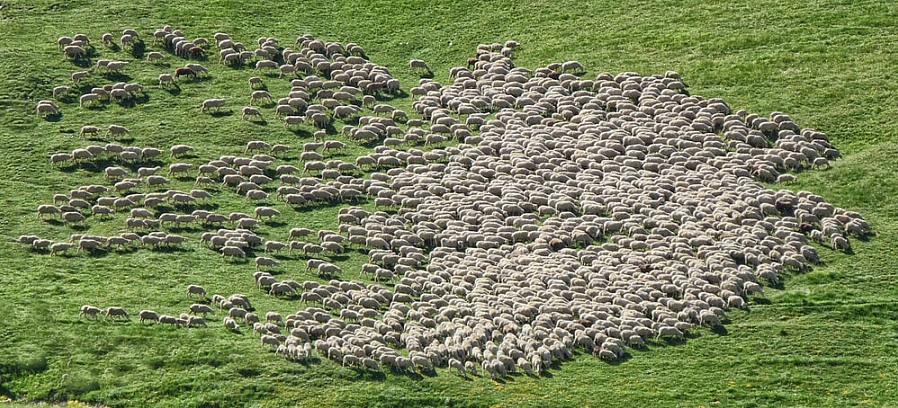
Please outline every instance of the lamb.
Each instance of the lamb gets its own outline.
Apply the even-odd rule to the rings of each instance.
[[[264,88],[265,86],[262,79],[258,77],[250,77],[248,81],[251,89]]]
[[[87,51],[83,48],[79,46],[75,45],[68,45],[63,47],[63,53],[67,59],[78,60],[87,57]]]
[[[64,223],[67,224],[79,224],[83,222],[85,218],[81,213],[77,212],[64,212],[61,216]]]

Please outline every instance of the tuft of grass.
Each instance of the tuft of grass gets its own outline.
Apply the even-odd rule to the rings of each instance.
[[[738,406],[897,406],[898,287],[894,285],[898,263],[898,129],[896,125],[898,88],[898,5],[892,2],[823,0],[815,2],[761,0],[749,3],[696,1],[621,2],[557,0],[550,4],[533,0],[449,1],[374,0],[368,3],[311,1],[276,5],[259,0],[183,2],[160,6],[157,1],[15,1],[0,2],[0,272],[0,297],[4,305],[0,328],[0,395],[30,401],[75,399],[117,406],[510,406]],[[183,287],[197,282],[214,294],[247,293],[257,308],[288,313],[302,307],[294,301],[267,297],[253,287],[250,264],[224,262],[214,252],[192,243],[182,251],[84,254],[55,257],[32,253],[11,240],[28,232],[61,241],[73,232],[61,225],[37,221],[33,210],[56,193],[84,184],[104,184],[102,175],[90,166],[55,169],[47,163],[48,154],[90,144],[74,137],[81,125],[123,124],[131,129],[135,145],[166,148],[178,142],[196,146],[196,156],[178,160],[197,164],[221,155],[239,153],[247,141],[257,139],[297,146],[311,139],[311,127],[288,132],[265,107],[266,124],[240,121],[238,109],[249,102],[248,69],[228,69],[208,60],[212,79],[182,84],[179,91],[166,92],[153,85],[158,75],[186,62],[170,55],[161,66],[138,62],[132,53],[98,47],[96,57],[135,61],[120,79],[93,75],[79,89],[127,79],[145,84],[148,93],[135,104],[79,109],[74,98],[61,104],[62,116],[53,122],[34,119],[35,101],[49,99],[52,86],[69,83],[69,74],[83,68],[63,60],[54,43],[56,37],[83,32],[93,38],[131,26],[145,33],[169,23],[193,38],[224,30],[248,45],[261,36],[275,36],[285,44],[306,31],[326,40],[360,43],[374,62],[387,66],[409,88],[418,80],[405,66],[411,57],[426,60],[442,83],[448,82],[448,67],[462,65],[478,43],[515,39],[522,44],[516,63],[529,68],[571,59],[580,61],[591,71],[659,73],[674,69],[683,75],[692,94],[725,99],[732,107],[758,113],[787,112],[801,125],[825,131],[845,156],[829,170],[800,173],[796,183],[771,188],[814,191],[836,205],[861,212],[875,228],[875,237],[854,244],[853,256],[821,249],[824,264],[805,274],[790,274],[782,289],[769,289],[745,311],[734,311],[725,334],[700,330],[684,344],[635,349],[631,358],[613,366],[586,355],[555,367],[543,379],[516,375],[503,383],[477,377],[464,379],[441,369],[436,376],[358,373],[323,360],[303,366],[273,356],[250,333],[232,334],[213,326],[206,330],[180,330],[161,326],[83,321],[76,315],[81,304],[116,305],[176,314],[186,310]],[[281,223],[334,230],[337,206],[295,211],[281,206]],[[214,202],[216,212],[250,211],[253,206],[233,193],[223,193]],[[210,96],[227,98],[232,115],[199,115],[199,103]],[[287,258],[278,272],[281,279],[311,280],[300,258]],[[86,233],[116,233],[124,217],[118,215],[107,221],[88,220]],[[331,259],[346,271],[354,271],[367,257],[356,251]],[[332,158],[348,160],[372,149],[349,142],[350,148]],[[284,94],[290,85],[267,75],[264,81],[273,94]],[[259,233],[274,239],[285,239],[283,226],[265,225]],[[407,96],[389,102],[409,111],[412,101]],[[177,181],[172,188],[189,188],[190,181]],[[144,52],[160,50],[148,41]],[[200,231],[178,232],[195,238]]]

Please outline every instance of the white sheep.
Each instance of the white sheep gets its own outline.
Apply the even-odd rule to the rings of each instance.
[[[226,101],[223,99],[207,99],[202,102],[201,107],[201,112],[207,112],[212,110],[219,111],[225,105]]]

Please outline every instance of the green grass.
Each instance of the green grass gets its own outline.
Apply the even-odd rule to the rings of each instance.
[[[783,406],[898,406],[898,289],[894,283],[898,274],[898,104],[898,5],[880,1],[760,1],[747,3],[694,1],[621,2],[455,1],[292,2],[228,1],[189,2],[0,1],[0,281],[0,396],[32,401],[77,399],[115,406],[606,406],[610,407]],[[223,31],[248,44],[266,34],[290,43],[298,34],[311,33],[324,39],[362,44],[374,61],[390,68],[407,89],[415,80],[405,65],[410,58],[426,59],[444,82],[448,67],[462,64],[478,43],[515,39],[523,44],[516,62],[526,68],[574,58],[591,71],[658,73],[680,71],[694,94],[722,98],[735,107],[762,114],[787,111],[800,125],[825,130],[845,156],[829,170],[800,174],[797,182],[782,188],[817,192],[836,205],[861,212],[877,231],[869,242],[855,242],[852,256],[821,250],[824,265],[804,275],[789,276],[783,290],[768,289],[766,302],[753,303],[750,311],[733,312],[725,335],[703,331],[685,344],[633,352],[632,359],[613,365],[582,355],[539,379],[517,376],[502,384],[480,378],[466,380],[442,370],[434,377],[363,374],[328,363],[296,365],[265,352],[251,334],[234,335],[215,327],[205,330],[177,330],[157,326],[80,321],[76,313],[81,304],[116,305],[175,313],[185,310],[184,286],[198,282],[214,293],[247,292],[259,309],[289,312],[301,307],[295,302],[272,299],[253,290],[250,265],[225,263],[211,251],[190,244],[185,252],[58,256],[34,255],[10,239],[25,232],[62,240],[73,231],[36,220],[35,207],[78,185],[102,182],[102,176],[84,169],[62,172],[47,164],[47,154],[85,145],[71,136],[84,124],[122,123],[132,129],[136,145],[164,147],[187,142],[199,148],[194,163],[241,150],[246,140],[259,139],[296,144],[310,137],[291,133],[272,120],[266,127],[239,121],[239,115],[216,118],[198,114],[199,101],[208,97],[228,97],[234,110],[248,102],[247,70],[224,69],[211,62],[213,80],[183,85],[179,96],[148,86],[148,101],[132,108],[79,109],[76,104],[63,104],[61,122],[35,120],[32,108],[57,85],[66,83],[75,66],[63,60],[54,43],[57,37],[83,31],[94,38],[132,26],[144,33],[168,23],[184,30],[190,38]],[[284,209],[284,223],[334,229],[337,207],[295,212]],[[165,68],[135,62],[127,72],[135,80],[150,86]],[[244,200],[228,192],[215,200],[222,211],[252,209]],[[309,280],[299,260],[288,260],[281,276]],[[88,221],[91,234],[117,231],[121,217],[106,222]],[[345,270],[366,260],[357,253],[336,260]],[[284,93],[286,82],[268,79],[271,90]],[[97,47],[104,57],[132,58]],[[360,155],[366,148],[353,147],[344,156]],[[261,233],[284,232],[268,225]],[[409,107],[407,98],[394,103]]]

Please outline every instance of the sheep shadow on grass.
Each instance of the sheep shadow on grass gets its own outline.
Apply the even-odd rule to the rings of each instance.
[[[137,105],[142,104],[149,102],[150,98],[149,93],[143,92],[140,96],[134,97],[129,98],[119,102],[118,104],[123,107],[130,108],[136,107]]]
[[[303,128],[296,128],[286,127],[287,130],[291,132],[296,136],[300,138],[309,138],[313,137],[313,133]]]
[[[119,72],[108,72],[103,76],[111,81],[118,82],[130,82],[133,78],[126,74]]]
[[[57,111],[59,112],[49,115],[43,117],[43,120],[47,122],[57,122],[61,121],[63,117],[63,113],[61,111]]]
[[[81,68],[89,68],[92,66],[92,62],[90,58],[91,54],[91,51],[88,51],[88,54],[86,58],[80,58],[72,60],[71,61],[73,64]]]
[[[728,336],[729,334],[728,329],[727,331],[726,327],[722,324],[710,328],[711,332],[716,334],[719,336]]]
[[[132,44],[131,51],[131,55],[138,59],[143,59],[147,48],[145,42],[142,40],[137,40]]]
[[[219,110],[211,112],[209,112],[209,115],[215,118],[225,117],[232,116],[234,115],[234,111],[229,109],[230,110]]]
[[[374,95],[377,101],[391,101],[397,99],[401,99],[405,98],[410,95],[401,89],[394,93],[385,93],[381,92]]]
[[[153,249],[152,251],[155,252],[170,254],[191,252],[191,250],[187,248],[179,246],[167,245],[162,245]]]

